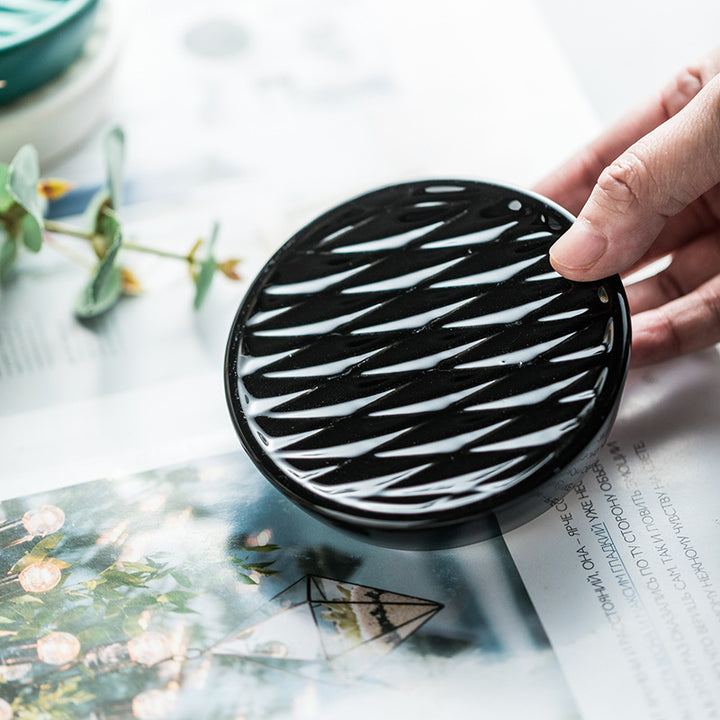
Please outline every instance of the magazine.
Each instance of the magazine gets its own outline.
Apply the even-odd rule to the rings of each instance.
[[[717,476],[717,429],[720,425],[720,358],[715,348],[630,374],[620,412],[607,444],[597,461],[562,502],[533,522],[504,536],[555,650],[584,717],[703,718],[720,717],[720,554],[717,550],[720,510]]]
[[[371,546],[308,516],[269,485],[240,450],[236,452],[123,477],[112,477],[1,502],[0,533],[0,717],[107,718],[285,718],[436,717],[438,707],[459,716],[480,705],[492,717],[574,718],[579,714],[550,643],[502,538],[460,549],[432,552],[411,552]]]

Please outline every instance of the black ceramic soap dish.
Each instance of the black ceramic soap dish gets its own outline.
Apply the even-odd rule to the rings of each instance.
[[[497,184],[447,180],[408,183],[380,189],[335,208],[300,230],[272,257],[251,286],[237,314],[227,346],[226,387],[230,410],[242,443],[259,469],[284,493],[317,516],[380,543],[406,548],[438,548],[481,540],[535,517],[563,496],[602,447],[616,412],[629,361],[630,327],[627,304],[619,277],[591,283],[573,283],[555,274],[548,261],[548,248],[573,222],[572,216],[541,196]]]

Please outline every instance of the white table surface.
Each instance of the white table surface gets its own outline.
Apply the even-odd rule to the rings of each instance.
[[[44,174],[67,176],[88,191],[102,181],[101,136],[112,123],[120,122],[127,132],[127,207],[121,211],[131,232],[152,243],[185,248],[218,217],[223,226],[218,254],[242,254],[246,283],[235,287],[218,281],[200,315],[191,313],[192,292],[183,267],[177,274],[154,261],[138,261],[138,274],[150,278],[148,295],[118,307],[94,332],[72,320],[72,301],[85,276],[50,254],[23,259],[19,280],[0,294],[0,338],[10,338],[18,357],[31,356],[21,338],[48,338],[47,353],[13,377],[0,375],[0,489],[4,497],[148,469],[239,449],[227,412],[222,388],[223,345],[232,316],[248,281],[271,252],[303,223],[335,202],[380,184],[424,176],[490,177],[529,187],[629,106],[650,93],[682,65],[713,46],[720,10],[707,1],[577,3],[569,0],[444,0],[305,0],[205,0],[202,4],[180,0],[115,0],[127,35],[100,122],[82,145],[43,165]],[[701,356],[636,379],[624,425],[633,440],[633,418],[648,419],[642,431],[655,441],[656,418],[670,427],[687,419],[660,395],[665,380],[682,390],[688,377],[698,397],[712,400],[718,359]],[[563,718],[568,693],[535,676],[538,694],[528,698],[516,692],[515,676],[499,670],[499,700],[512,699],[538,717]],[[567,644],[572,651],[584,651],[580,632]],[[701,526],[713,541],[716,526],[707,522]],[[539,566],[533,553],[527,552],[530,570]],[[701,441],[714,429],[702,424]],[[660,408],[649,412],[636,398]]]
[[[583,90],[602,123],[611,121],[662,84],[681,68],[720,44],[720,5],[710,0],[660,0],[651,3],[644,0],[605,0],[601,2],[577,2],[573,0],[536,0],[536,5],[573,69]]]

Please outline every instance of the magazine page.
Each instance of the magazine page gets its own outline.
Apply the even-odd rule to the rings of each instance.
[[[133,205],[122,209],[125,238],[158,251],[186,253],[199,238],[207,238],[215,221],[218,225],[217,255],[221,259],[234,258],[240,281],[230,281],[218,272],[204,308],[193,311],[194,289],[187,262],[124,250],[121,263],[133,273],[140,294],[124,297],[110,312],[83,322],[74,317],[75,304],[90,275],[85,264],[94,261],[92,250],[80,241],[62,236],[49,236],[41,253],[21,256],[13,278],[3,285],[0,319],[0,417],[150,386],[215,371],[221,366],[228,329],[247,286],[272,252],[274,239],[253,206],[233,199],[233,187],[213,192],[217,203],[210,203],[198,190],[194,201],[187,203],[153,203]],[[83,227],[82,218],[63,219],[63,226]]]
[[[460,549],[434,552],[399,551],[372,546],[315,520],[272,489],[241,451],[7,500],[0,504],[0,715],[5,717],[97,718],[212,718],[216,720],[295,718],[437,717],[438,708],[462,718],[476,709],[493,718],[531,717],[558,720],[577,718],[577,708],[559,664],[502,538]]]
[[[714,349],[656,367],[631,372],[619,414],[609,440],[599,458],[564,500],[538,519],[505,535],[506,542],[545,628],[584,718],[631,717],[656,718],[708,718],[720,716],[720,555],[717,548],[720,512],[717,472],[717,430],[720,425],[720,359]]]
[[[238,258],[239,282],[217,277],[202,309],[193,310],[194,287],[186,264],[142,254],[125,260],[142,286],[142,295],[123,298],[112,311],[91,321],[78,321],[73,314],[74,303],[89,277],[86,269],[48,248],[37,255],[21,258],[15,277],[2,288],[0,319],[0,434],[4,451],[0,480],[4,497],[20,484],[27,492],[103,476],[108,472],[130,471],[237,448],[236,437],[226,409],[223,381],[224,350],[229,327],[247,286],[271,253],[270,234],[252,207],[223,196],[220,212],[199,193],[195,201],[185,205],[175,203],[136,205],[123,209],[128,236],[160,250],[189,249],[197,236],[207,235],[214,220],[219,221],[218,256]],[[71,250],[90,260],[88,248],[70,246]]]

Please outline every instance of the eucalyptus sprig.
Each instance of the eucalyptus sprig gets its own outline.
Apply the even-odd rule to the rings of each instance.
[[[240,280],[237,268],[240,260],[234,257],[219,262],[215,257],[214,250],[219,232],[218,224],[214,223],[209,239],[200,239],[184,254],[140,244],[126,239],[118,213],[121,201],[125,138],[121,128],[115,127],[105,136],[104,151],[106,170],[106,184],[88,203],[80,228],[44,218],[47,201],[60,197],[72,187],[66,181],[54,179],[40,179],[38,154],[32,145],[23,146],[9,164],[0,165],[0,282],[6,282],[22,247],[36,254],[46,245],[56,247],[77,260],[68,250],[57,245],[54,237],[62,236],[84,240],[92,249],[96,259],[91,265],[91,276],[77,298],[74,311],[78,318],[87,319],[99,316],[113,307],[123,295],[134,295],[141,291],[141,285],[131,270],[120,263],[121,250],[139,252],[186,263],[195,287],[194,308],[200,308],[206,297],[217,271],[231,280]]]

